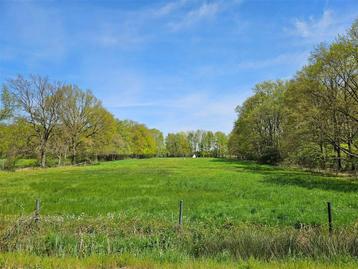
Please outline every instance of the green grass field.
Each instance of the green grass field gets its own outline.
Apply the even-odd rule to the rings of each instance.
[[[215,159],[161,159],[128,160],[103,163],[91,166],[25,170],[0,173],[0,225],[2,236],[0,240],[0,251],[26,253],[30,255],[58,257],[90,257],[94,255],[114,255],[127,253],[136,256],[150,257],[159,262],[179,262],[196,259],[213,259],[220,262],[252,258],[268,261],[272,259],[301,258],[330,261],[344,261],[356,265],[358,254],[358,182],[354,178],[332,177],[245,162],[240,162]],[[327,200],[332,202],[335,233],[331,238],[327,234]],[[36,198],[41,199],[41,221],[36,224],[31,219]],[[184,200],[184,224],[182,228],[177,228],[179,200]]]
[[[226,221],[274,225],[294,225],[298,223],[326,225],[326,202],[330,200],[333,204],[335,225],[352,225],[358,221],[358,182],[345,178],[324,177],[298,171],[285,170],[278,168],[247,163],[232,162],[215,159],[148,159],[144,160],[126,160],[85,167],[54,168],[45,170],[28,170],[0,174],[0,215],[16,215],[33,212],[35,198],[41,198],[43,215],[105,215],[109,213],[123,213],[145,219],[155,219],[175,222],[177,218],[178,201],[183,199],[185,204],[185,222],[198,221]]]

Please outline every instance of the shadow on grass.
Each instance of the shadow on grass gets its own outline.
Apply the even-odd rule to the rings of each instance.
[[[263,182],[265,183],[278,185],[283,186],[296,186],[308,189],[318,189],[330,191],[347,192],[358,192],[358,183],[352,182],[347,179],[335,179],[327,177],[324,178],[316,176],[310,175],[297,175],[281,174],[276,175],[264,177]]]
[[[318,189],[330,191],[347,192],[358,192],[358,182],[348,178],[340,178],[330,175],[325,175],[315,172],[303,171],[283,168],[278,166],[262,165],[254,162],[233,160],[218,159],[214,159],[213,162],[227,163],[234,166],[238,172],[249,172],[261,174],[264,176],[262,183],[284,186],[296,186],[308,189]]]
[[[218,159],[214,159],[210,161],[213,162],[227,164],[233,167],[238,169],[242,172],[253,172],[265,174],[278,172],[280,171],[290,173],[295,173],[295,171],[290,171],[281,167],[272,165],[265,164],[261,164],[251,161],[247,161],[231,159],[225,159],[222,158]]]

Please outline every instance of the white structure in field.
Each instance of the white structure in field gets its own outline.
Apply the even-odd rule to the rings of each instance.
[[[195,154],[191,157],[193,158],[197,158]]]

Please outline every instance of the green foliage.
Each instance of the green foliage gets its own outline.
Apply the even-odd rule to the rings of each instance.
[[[215,132],[200,130],[186,132],[173,133],[169,133],[166,139],[166,147],[168,155],[172,157],[176,157],[191,156],[195,154],[196,156],[209,157],[223,157],[227,156],[227,137],[225,133],[221,132]]]
[[[36,138],[30,125],[25,122],[21,117],[15,121],[9,124],[0,124],[0,136],[1,140],[0,147],[0,156],[6,159],[2,168],[9,170],[12,170],[19,166],[16,165],[16,160],[26,157],[34,157],[34,143],[36,143]]]
[[[281,161],[281,155],[279,151],[276,147],[265,147],[262,152],[261,155],[258,160],[259,162],[269,164],[276,164]]]
[[[137,124],[133,126],[132,131],[132,142],[133,154],[144,156],[146,155],[150,155],[154,156],[156,154],[157,150],[154,137],[150,130],[144,125],[142,124]]]
[[[0,121],[7,119],[9,119],[13,114],[15,108],[14,99],[13,97],[6,86],[4,86],[0,92]]]
[[[1,157],[8,158],[5,166],[12,169],[16,167],[14,162],[18,158],[32,158],[37,155],[41,166],[53,166],[53,160],[57,159],[57,165],[69,164],[69,159],[72,164],[97,162],[98,160],[131,157],[165,156],[165,148],[163,134],[158,130],[148,128],[144,125],[130,121],[119,121],[103,107],[100,101],[88,90],[84,91],[75,85],[65,85],[61,83],[51,82],[45,77],[31,76],[27,79],[19,75],[16,79],[11,80],[4,87],[2,94],[3,108],[0,115],[0,120],[11,117],[7,123],[0,126],[0,137],[2,141],[0,148]],[[16,115],[12,115],[13,110],[12,103],[16,103],[18,110]]]
[[[191,153],[190,144],[187,138],[187,134],[183,132],[182,132],[174,134],[175,133],[169,133],[166,138],[166,149],[168,153],[169,156],[174,157],[178,157],[178,156],[182,157],[186,156],[190,156]]]
[[[146,126],[129,120],[121,121],[117,120],[116,125],[116,130],[115,139],[113,147],[113,152],[118,155],[130,157],[144,157],[163,156],[165,153],[165,148],[163,134],[159,130],[155,129],[150,129]]]
[[[357,169],[358,153],[358,51],[356,41],[356,35],[357,21],[345,36],[339,36],[331,45],[321,45],[313,51],[308,65],[298,72],[294,79],[286,82],[278,81],[274,82],[268,81],[258,84],[254,89],[254,95],[246,100],[242,106],[237,108],[238,118],[229,139],[229,152],[241,159],[248,159],[273,164],[282,161],[289,162],[311,168],[317,168],[353,171]]]
[[[228,138],[226,134],[222,132],[218,131],[219,132],[215,132],[214,137],[213,156],[214,157],[226,157],[228,149],[227,145],[228,143]]]
[[[273,164],[281,161],[280,140],[282,136],[282,120],[283,116],[282,99],[287,86],[284,82],[280,81],[273,82],[269,81],[256,85],[255,90],[255,95],[246,100],[242,106],[237,108],[239,117],[236,122],[230,138],[231,139],[230,146],[232,147],[231,152],[236,152],[236,155],[244,159],[250,159]],[[235,143],[232,142],[235,138]]]
[[[154,139],[155,145],[155,156],[157,157],[161,157],[165,156],[166,151],[165,146],[164,136],[163,135],[161,131],[157,129],[150,129],[151,135]]]

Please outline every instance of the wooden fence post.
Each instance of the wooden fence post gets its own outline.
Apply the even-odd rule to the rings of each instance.
[[[35,214],[34,218],[35,222],[39,222],[40,218],[40,200],[38,199],[36,199],[35,204]]]
[[[329,233],[331,235],[333,231],[332,216],[332,209],[331,202],[327,202],[328,217]]]
[[[179,207],[179,225],[182,225],[183,221],[183,200],[180,200]]]

